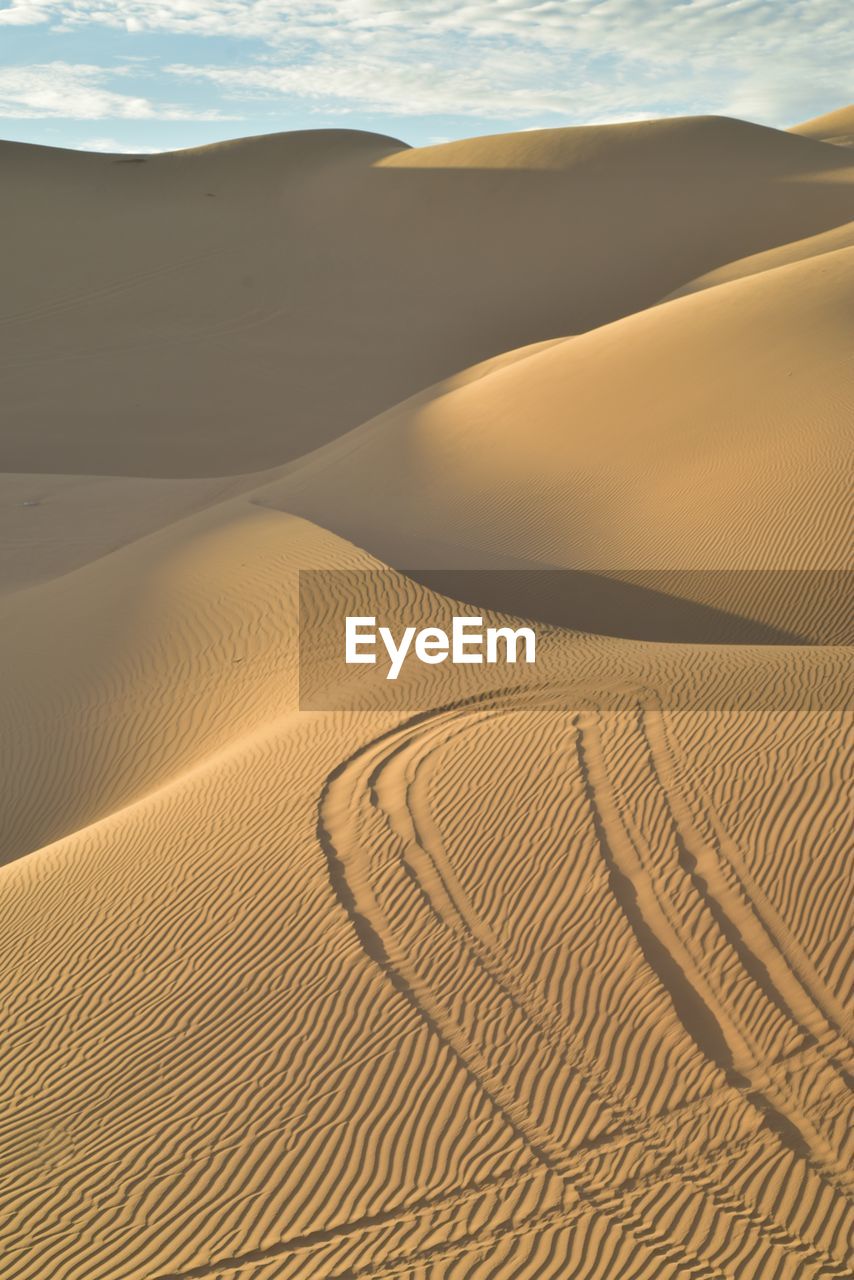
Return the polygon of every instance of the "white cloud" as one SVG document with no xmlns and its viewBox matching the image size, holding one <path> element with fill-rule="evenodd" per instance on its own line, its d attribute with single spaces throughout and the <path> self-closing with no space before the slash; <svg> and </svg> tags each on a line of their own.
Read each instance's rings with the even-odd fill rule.
<svg viewBox="0 0 854 1280">
<path fill-rule="evenodd" d="M 686 0 L 670 3 L 659 0 L 400 0 L 396 7 L 385 0 L 14 0 L 0 11 L 0 23 L 48 22 L 68 27 L 100 24 L 134 30 L 166 31 L 279 40 L 336 37 L 343 39 L 400 31 L 413 43 L 423 38 L 457 35 L 479 39 L 514 40 L 656 59 L 688 53 L 720 59 L 756 39 L 765 48 L 786 45 L 801 50 L 829 38 L 850 40 L 850 9 L 845 0 Z"/>
<path fill-rule="evenodd" d="M 245 61 L 230 60 L 227 66 L 198 65 L 205 58 L 186 57 L 173 71 L 218 84 L 228 95 L 294 96 L 332 110 L 380 110 L 403 114 L 468 114 L 500 118 L 549 115 L 581 120 L 626 114 L 714 111 L 784 122 L 823 96 L 831 106 L 844 100 L 854 57 L 854 37 L 847 0 L 568 0 L 14 0 L 0 12 L 0 23 L 46 22 L 59 31 L 101 25 L 135 33 L 143 31 L 264 41 L 270 52 L 260 59 L 249 46 Z"/>
<path fill-rule="evenodd" d="M 0 25 L 19 26 L 35 25 L 49 20 L 55 11 L 57 6 L 49 0 L 44 3 L 40 3 L 36 0 L 11 0 L 11 6 L 0 10 Z"/>
<path fill-rule="evenodd" d="M 197 111 L 170 104 L 157 104 L 147 98 L 120 93 L 106 87 L 104 82 L 127 73 L 125 68 L 112 69 L 86 64 L 72 64 L 59 61 L 51 63 L 22 66 L 0 67 L 0 118 L 38 118 L 51 117 L 81 119 L 163 119 L 180 120 L 197 119 L 208 120 L 229 118 L 215 111 Z"/>
<path fill-rule="evenodd" d="M 383 26 L 359 24 L 343 36 L 320 25 L 311 39 L 254 60 L 225 66 L 183 62 L 166 68 L 173 75 L 214 82 L 227 98 L 291 98 L 328 113 L 359 111 L 403 116 L 462 115 L 519 121 L 556 117 L 562 122 L 603 122 L 656 115 L 706 113 L 741 115 L 773 123 L 794 122 L 822 92 L 831 106 L 844 101 L 849 62 L 835 34 L 823 53 L 815 26 L 808 53 L 803 52 L 802 34 L 770 27 L 735 33 L 717 29 L 720 14 L 711 14 L 707 34 L 698 27 L 697 0 L 679 11 L 695 15 L 679 41 L 680 18 L 662 27 L 658 8 L 649 12 L 646 30 L 631 18 L 631 9 L 648 10 L 643 0 L 614 0 L 606 6 L 578 5 L 576 26 L 566 24 L 564 8 L 558 21 L 546 22 L 548 5 L 540 5 L 539 27 L 525 28 L 510 21 L 524 6 L 516 4 L 465 33 L 457 29 L 468 10 L 445 11 L 443 0 L 435 0 L 432 25 L 407 9 L 405 28 L 388 12 Z M 413 9 L 428 8 L 427 0 L 413 1 Z M 622 10 L 622 25 L 614 25 L 615 10 Z"/>
<path fill-rule="evenodd" d="M 287 66 L 264 64 L 236 68 L 179 64 L 165 68 L 175 76 L 215 82 L 228 96 L 242 99 L 286 97 L 302 99 L 328 112 L 346 113 L 354 109 L 410 116 L 449 113 L 489 117 L 530 116 L 553 112 L 565 114 L 577 102 L 571 90 L 537 83 L 529 58 L 522 54 L 497 52 L 481 59 L 477 69 L 440 62 L 436 56 L 421 64 L 379 52 L 339 59 L 325 52 L 306 63 Z"/>
</svg>

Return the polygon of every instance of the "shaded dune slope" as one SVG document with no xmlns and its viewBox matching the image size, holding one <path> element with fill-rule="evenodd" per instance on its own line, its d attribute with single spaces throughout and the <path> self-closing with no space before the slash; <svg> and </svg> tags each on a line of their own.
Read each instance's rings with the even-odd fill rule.
<svg viewBox="0 0 854 1280">
<path fill-rule="evenodd" d="M 195 512 L 225 501 L 228 497 L 257 485 L 259 477 L 200 479 L 147 479 L 128 477 L 7 473 L 0 475 L 0 594 L 7 594 L 58 578 Z"/>
<path fill-rule="evenodd" d="M 149 478 L 38 473 L 0 473 L 0 594 L 6 594 L 55 579 L 187 516 L 270 482 L 280 469 L 218 478 L 153 479 Z M 445 386 L 461 386 L 503 366 L 525 358 L 551 344 L 546 342 L 499 355 L 448 378 Z M 425 402 L 434 396 L 432 387 L 423 393 Z"/>
<path fill-rule="evenodd" d="M 854 222 L 849 222 L 822 233 L 731 262 L 682 286 L 671 294 L 667 300 L 773 269 L 854 245 Z"/>
<path fill-rule="evenodd" d="M 2 212 L 2 233 L 16 248 L 1 304 L 5 422 L 1 466 L 10 471 L 159 476 L 220 475 L 274 466 L 334 437 L 419 390 L 473 363 L 525 344 L 587 330 L 649 305 L 680 285 L 729 261 L 831 228 L 852 217 L 852 193 L 843 180 L 850 157 L 813 140 L 720 117 L 506 135 L 412 151 L 387 138 L 343 132 L 282 135 L 151 157 L 107 157 L 4 144 L 3 164 L 11 195 Z"/>
<path fill-rule="evenodd" d="M 818 641 L 836 642 L 848 636 L 850 597 L 838 575 L 850 567 L 850 425 L 854 404 L 852 275 L 854 250 L 848 248 L 777 268 L 666 304 L 533 354 L 462 386 L 443 387 L 398 407 L 292 467 L 280 480 L 255 492 L 255 500 L 321 520 L 396 566 L 435 568 L 541 565 L 603 572 L 644 571 L 650 588 L 697 591 L 697 599 Z M 777 571 L 803 571 L 787 578 Z"/>
</svg>

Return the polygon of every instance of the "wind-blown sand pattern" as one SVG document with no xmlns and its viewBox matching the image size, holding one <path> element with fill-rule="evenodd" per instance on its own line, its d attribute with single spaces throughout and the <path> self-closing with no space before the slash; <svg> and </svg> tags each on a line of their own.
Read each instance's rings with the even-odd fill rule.
<svg viewBox="0 0 854 1280">
<path fill-rule="evenodd" d="M 135 161 L 4 144 L 14 197 L 3 216 L 30 226 L 2 303 L 6 325 L 0 580 L 0 1255 L 3 1280 L 847 1280 L 851 1273 L 851 643 L 852 177 L 842 115 L 785 133 L 731 120 L 700 119 L 523 134 L 420 149 L 352 132 L 281 135 Z M 399 703 L 315 712 L 298 708 L 298 570 L 376 571 L 370 612 L 445 606 L 415 570 L 520 567 L 580 571 L 650 593 L 665 633 L 659 643 L 543 624 L 535 680 L 482 668 L 424 667 Z M 773 634 L 774 644 L 687 644 L 676 624 L 687 606 L 718 610 Z M 338 636 L 313 659 L 335 681 Z M 514 602 L 505 594 L 483 617 L 505 622 Z M 69 222 L 65 244 L 47 248 L 60 214 Z"/>
</svg>

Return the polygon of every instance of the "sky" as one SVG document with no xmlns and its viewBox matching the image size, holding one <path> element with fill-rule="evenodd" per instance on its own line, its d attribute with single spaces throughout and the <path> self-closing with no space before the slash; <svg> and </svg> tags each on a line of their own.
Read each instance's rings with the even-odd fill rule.
<svg viewBox="0 0 854 1280">
<path fill-rule="evenodd" d="M 26 0 L 0 0 L 0 138 L 101 151 L 161 151 L 259 133 L 308 128 L 356 128 L 382 133 L 419 145 L 484 133 L 704 113 L 733 115 L 782 128 L 850 102 L 854 45 L 850 0 L 397 0 Z"/>
</svg>

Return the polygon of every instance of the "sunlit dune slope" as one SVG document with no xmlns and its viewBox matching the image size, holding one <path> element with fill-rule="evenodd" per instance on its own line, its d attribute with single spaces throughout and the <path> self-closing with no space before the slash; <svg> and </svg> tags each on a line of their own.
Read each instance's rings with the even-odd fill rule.
<svg viewBox="0 0 854 1280">
<path fill-rule="evenodd" d="M 297 568 L 372 566 L 372 558 L 332 536 L 295 519 L 234 500 L 180 522 L 53 581 L 0 599 L 0 666 L 15 679 L 4 680 L 0 694 L 0 751 L 3 759 L 0 808 L 0 862 L 15 857 L 103 817 L 254 727 L 291 711 L 296 703 Z"/>
<path fill-rule="evenodd" d="M 565 682 L 551 707 L 484 693 L 472 701 L 473 681 L 445 674 L 442 705 L 415 717 L 334 713 L 248 721 L 206 758 L 175 773 L 160 753 L 163 782 L 129 805 L 2 869 L 0 985 L 4 1023 L 4 1113 L 0 1136 L 4 1275 L 11 1280 L 205 1280 L 234 1275 L 270 1280 L 354 1276 L 489 1280 L 678 1280 L 705 1273 L 743 1280 L 844 1280 L 846 1263 L 846 1018 L 839 1001 L 846 970 L 838 873 L 843 852 L 846 777 L 836 752 L 846 723 L 828 714 L 674 714 L 667 705 L 617 714 L 578 709 L 577 666 L 592 642 L 563 637 Z M 154 761 L 165 742 L 159 707 L 131 665 L 103 687 L 138 701 L 109 708 L 113 748 L 146 737 Z M 768 679 L 760 654 L 673 653 L 648 647 L 646 678 L 665 692 L 677 674 L 700 685 L 755 663 L 757 681 Z M 89 770 L 102 705 L 92 705 L 64 748 L 80 794 L 103 776 Z M 813 684 L 823 660 L 817 650 L 793 650 L 778 668 L 784 703 Z M 335 564 L 342 545 L 302 526 L 295 554 Z M 609 678 L 622 678 L 626 645 L 606 643 Z M 197 659 L 214 605 L 199 591 Z"/>
<path fill-rule="evenodd" d="M 4 602 L 2 662 L 17 675 L 3 711 L 3 848 L 25 855 L 0 870 L 0 1004 L 5 1032 L 0 1167 L 4 1280 L 205 1280 L 248 1273 L 255 1280 L 381 1277 L 566 1280 L 567 1270 L 592 1280 L 675 1280 L 705 1270 L 746 1280 L 842 1280 L 845 1274 L 846 1096 L 844 897 L 838 893 L 848 776 L 838 750 L 847 726 L 841 713 L 802 710 L 823 681 L 841 693 L 845 664 L 821 650 L 689 649 L 548 633 L 547 689 L 514 690 L 486 669 L 430 669 L 421 711 L 297 713 L 295 702 L 295 569 L 377 568 L 377 562 L 320 528 L 236 498 Z M 684 710 L 704 689 L 740 687 L 773 688 L 777 712 Z M 390 573 L 371 586 L 370 606 L 382 613 L 429 592 Z M 630 710 L 613 711 L 612 691 L 623 686 Z"/>
<path fill-rule="evenodd" d="M 593 570 L 842 570 L 850 565 L 850 425 L 854 408 L 854 371 L 852 367 L 854 250 L 848 248 L 700 292 L 547 349 L 462 387 L 443 388 L 401 406 L 292 467 L 283 479 L 256 493 L 256 500 L 318 519 L 394 564 L 428 567 L 505 565 L 514 561 Z M 847 619 L 847 598 L 835 582 L 827 592 L 807 573 L 783 599 L 763 599 L 774 580 L 759 574 L 731 581 L 736 598 L 718 603 L 826 641 L 839 638 Z"/>
<path fill-rule="evenodd" d="M 809 139 L 734 120 L 712 117 L 506 135 L 415 150 L 380 136 L 341 131 L 276 135 L 149 157 L 104 156 L 3 143 L 2 162 L 8 195 L 0 212 L 0 233 L 16 250 L 6 265 L 0 319 L 3 337 L 4 427 L 0 464 L 5 471 L 150 476 L 212 476 L 271 467 L 321 444 L 440 379 L 505 350 L 590 329 L 647 306 L 686 282 L 737 258 L 830 229 L 853 216 L 846 154 Z"/>
<path fill-rule="evenodd" d="M 54 579 L 182 518 L 267 483 L 279 469 L 269 472 L 208 479 L 182 479 L 16 473 L 0 473 L 0 596 Z M 462 385 L 547 347 L 548 342 L 508 352 L 465 370 L 448 381 L 448 385 Z M 432 388 L 424 396 L 431 398 Z"/>
<path fill-rule="evenodd" d="M 788 132 L 842 145 L 854 145 L 854 105 L 849 105 L 792 127 Z"/>
<path fill-rule="evenodd" d="M 374 557 L 329 532 L 292 515 L 260 505 L 250 496 L 224 501 L 43 584 L 13 592 L 0 600 L 0 666 L 13 675 L 0 686 L 0 865 L 114 814 L 249 735 L 295 713 L 298 701 L 298 570 L 374 570 L 381 566 Z M 400 575 L 391 575 L 378 584 L 367 574 L 351 612 L 368 615 L 384 605 L 395 612 L 395 590 L 422 602 L 418 614 L 421 626 L 436 623 L 438 598 Z M 424 668 L 434 683 L 389 697 L 383 672 L 377 698 L 367 704 L 382 709 L 440 704 L 452 693 L 465 694 L 465 678 L 456 686 L 446 671 Z M 312 656 L 315 686 L 341 679 L 343 621 L 324 604 L 318 650 Z M 595 646 L 576 656 L 576 676 L 586 673 L 605 689 L 614 664 L 609 651 Z M 622 660 L 626 680 L 646 683 L 644 650 L 628 649 Z M 554 657 L 554 635 L 534 674 L 547 680 Z M 333 576 L 324 586 L 331 604 L 345 585 Z M 725 685 L 711 699 L 740 702 L 738 683 L 730 696 Z M 483 671 L 487 686 L 503 684 L 494 671 Z M 564 675 L 558 646 L 556 675 Z M 513 667 L 503 681 L 518 682 Z"/>
</svg>

